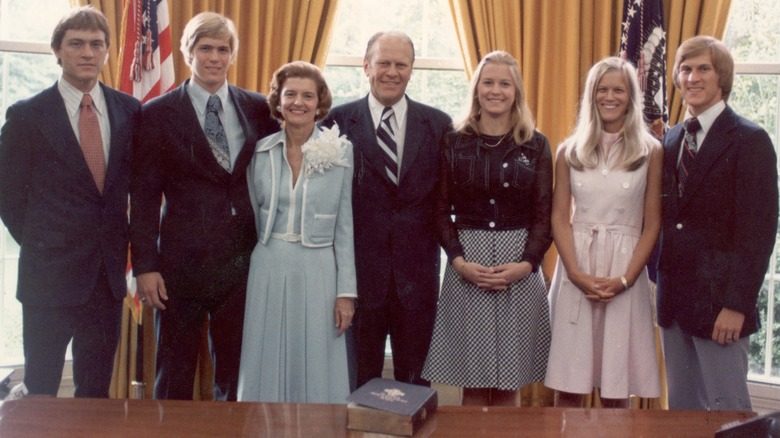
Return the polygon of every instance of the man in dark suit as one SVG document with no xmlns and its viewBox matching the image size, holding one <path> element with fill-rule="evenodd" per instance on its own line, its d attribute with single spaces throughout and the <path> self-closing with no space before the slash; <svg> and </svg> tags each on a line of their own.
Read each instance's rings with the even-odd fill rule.
<svg viewBox="0 0 780 438">
<path fill-rule="evenodd" d="M 157 345 L 155 395 L 159 399 L 192 399 L 201 328 L 208 320 L 211 352 L 214 362 L 214 395 L 217 400 L 236 400 L 246 286 L 250 256 L 256 240 L 253 211 L 249 201 L 246 171 L 257 140 L 279 130 L 263 96 L 228 84 L 227 71 L 238 50 L 237 32 L 232 21 L 216 13 L 196 14 L 185 27 L 181 41 L 181 50 L 193 76 L 176 89 L 145 104 L 143 108 L 144 132 L 134 156 L 131 190 L 131 255 L 141 300 L 155 308 Z M 163 195 L 165 200 L 161 213 L 160 205 Z"/>
<path fill-rule="evenodd" d="M 325 123 L 329 126 L 336 122 L 354 146 L 353 206 L 358 302 L 350 343 L 357 362 L 356 386 L 382 375 L 386 337 L 390 334 L 395 380 L 417 384 L 429 384 L 420 377 L 431 339 L 439 286 L 439 250 L 434 231 L 434 208 L 439 165 L 439 143 L 451 124 L 451 118 L 441 111 L 414 101 L 405 96 L 406 87 L 411 76 L 414 59 L 414 47 L 410 38 L 401 32 L 379 32 L 369 40 L 363 66 L 371 88 L 369 96 L 333 109 Z M 377 133 L 381 121 L 391 133 L 392 138 L 378 140 Z"/>
<path fill-rule="evenodd" d="M 0 137 L 0 216 L 14 238 L 21 246 L 19 265 L 17 297 L 22 304 L 25 365 L 24 383 L 14 396 L 28 394 L 57 396 L 67 347 L 72 338 L 73 370 L 76 397 L 108 397 L 121 319 L 122 299 L 128 294 L 125 277 L 128 237 L 127 201 L 130 170 L 131 145 L 140 120 L 140 103 L 131 97 L 107 87 L 98 81 L 99 74 L 107 59 L 110 35 L 106 18 L 90 6 L 72 10 L 59 22 L 53 32 L 51 47 L 62 70 L 62 76 L 54 86 L 28 99 L 10 106 Z"/>
<path fill-rule="evenodd" d="M 697 36 L 684 42 L 677 51 L 672 80 L 688 106 L 685 122 L 672 128 L 664 138 L 664 215 L 659 264 L 658 289 L 659 323 L 662 327 L 667 371 L 670 409 L 752 410 L 747 386 L 749 335 L 757 331 L 759 324 L 756 304 L 776 238 L 778 219 L 778 187 L 775 150 L 767 133 L 757 125 L 736 114 L 726 103 L 732 88 L 734 65 L 731 56 L 723 43 L 711 37 Z"/>
</svg>

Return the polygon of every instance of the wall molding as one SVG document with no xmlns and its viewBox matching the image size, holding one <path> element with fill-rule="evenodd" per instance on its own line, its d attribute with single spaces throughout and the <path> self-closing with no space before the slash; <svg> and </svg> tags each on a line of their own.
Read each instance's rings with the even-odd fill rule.
<svg viewBox="0 0 780 438">
<path fill-rule="evenodd" d="M 761 415 L 773 412 L 780 411 L 780 386 L 754 382 L 748 382 L 748 388 L 751 395 L 751 400 L 754 411 Z"/>
</svg>

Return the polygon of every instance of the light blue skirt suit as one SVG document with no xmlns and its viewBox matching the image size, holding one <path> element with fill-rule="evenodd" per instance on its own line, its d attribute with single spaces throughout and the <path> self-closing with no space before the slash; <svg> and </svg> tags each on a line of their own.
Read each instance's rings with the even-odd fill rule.
<svg viewBox="0 0 780 438">
<path fill-rule="evenodd" d="M 351 190 L 353 173 L 351 145 L 345 139 L 342 163 L 320 172 L 306 172 L 306 153 L 298 181 L 293 185 L 292 173 L 286 157 L 286 136 L 283 130 L 259 141 L 247 174 L 250 196 L 254 210 L 259 240 L 252 254 L 248 284 L 238 392 L 239 401 L 311 403 L 344 403 L 349 390 L 345 335 L 339 337 L 335 323 L 334 306 L 337 297 L 356 297 Z M 312 139 L 322 132 L 316 127 Z"/>
</svg>

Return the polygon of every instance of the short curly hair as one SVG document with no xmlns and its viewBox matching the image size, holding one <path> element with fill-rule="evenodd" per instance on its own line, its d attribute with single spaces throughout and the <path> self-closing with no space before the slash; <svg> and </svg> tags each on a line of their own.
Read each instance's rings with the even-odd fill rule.
<svg viewBox="0 0 780 438">
<path fill-rule="evenodd" d="M 279 109 L 281 97 L 280 94 L 286 80 L 290 78 L 302 78 L 314 80 L 317 88 L 318 104 L 318 110 L 314 120 L 319 121 L 326 117 L 332 104 L 332 95 L 325 79 L 320 69 L 316 66 L 310 63 L 303 61 L 293 61 L 282 66 L 274 72 L 272 80 L 270 84 L 270 91 L 268 95 L 268 103 L 273 117 L 279 120 L 283 120 L 283 116 Z"/>
</svg>

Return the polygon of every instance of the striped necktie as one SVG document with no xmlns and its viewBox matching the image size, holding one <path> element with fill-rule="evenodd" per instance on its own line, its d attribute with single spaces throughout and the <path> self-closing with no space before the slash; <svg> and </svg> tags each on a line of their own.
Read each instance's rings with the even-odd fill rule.
<svg viewBox="0 0 780 438">
<path fill-rule="evenodd" d="M 393 107 L 385 107 L 382 114 L 380 123 L 376 133 L 379 145 L 383 152 L 386 173 L 393 183 L 398 185 L 398 168 L 397 147 L 396 138 L 392 122 L 394 115 Z"/>
<path fill-rule="evenodd" d="M 103 193 L 106 173 L 106 165 L 101 132 L 97 115 L 93 107 L 93 98 L 88 94 L 84 94 L 82 98 L 80 115 L 79 120 L 79 127 L 80 145 L 89 169 L 93 177 L 99 191 Z"/>
<path fill-rule="evenodd" d="M 694 117 L 685 122 L 685 131 L 682 154 L 678 167 L 678 185 L 679 195 L 682 195 L 686 183 L 691 169 L 692 169 L 696 159 L 697 147 L 696 132 L 701 129 L 701 123 Z"/>
</svg>

